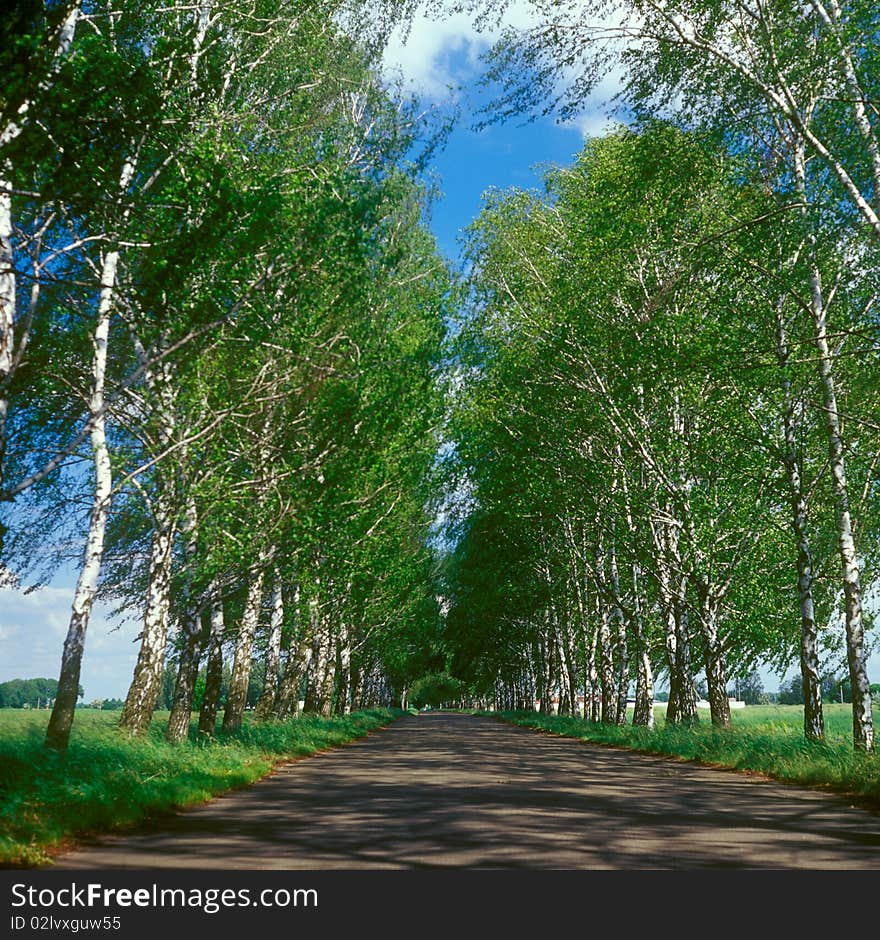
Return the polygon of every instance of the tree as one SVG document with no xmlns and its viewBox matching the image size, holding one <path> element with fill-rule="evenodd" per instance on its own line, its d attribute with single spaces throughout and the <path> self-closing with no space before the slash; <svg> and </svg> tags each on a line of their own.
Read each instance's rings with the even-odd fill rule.
<svg viewBox="0 0 880 940">
<path fill-rule="evenodd" d="M 748 705 L 757 705 L 763 703 L 764 691 L 763 683 L 758 669 L 752 669 L 744 678 L 738 679 L 736 688 L 738 693 L 738 697 Z"/>
<path fill-rule="evenodd" d="M 870 4 L 811 2 L 803 11 L 784 4 L 696 2 L 670 5 L 652 0 L 614 4 L 538 3 L 533 6 L 544 15 L 536 27 L 519 35 L 511 30 L 491 54 L 488 81 L 501 80 L 504 91 L 493 112 L 495 118 L 536 107 L 551 110 L 560 104 L 562 116 L 576 112 L 584 95 L 613 62 L 624 67 L 627 100 L 642 115 L 670 114 L 674 107 L 683 123 L 711 128 L 732 155 L 753 154 L 753 172 L 780 201 L 780 217 L 801 230 L 786 263 L 792 278 L 780 281 L 778 267 L 754 266 L 785 304 L 792 300 L 809 326 L 815 354 L 812 360 L 829 464 L 850 678 L 858 693 L 853 700 L 853 737 L 856 748 L 871 750 L 874 742 L 865 654 L 860 558 L 856 539 L 860 527 L 844 431 L 840 361 L 830 339 L 828 319 L 835 306 L 824 270 L 828 247 L 851 239 L 861 246 L 843 255 L 850 283 L 858 281 L 862 252 L 876 249 L 880 168 L 876 110 L 871 106 L 876 90 L 876 12 Z M 801 661 L 806 693 L 805 735 L 820 739 L 822 726 L 813 589 L 815 585 L 803 485 L 790 443 L 795 439 L 788 410 L 786 462 L 792 531 L 797 546 L 799 598 L 802 628 Z M 791 354 L 782 317 L 777 337 L 777 358 L 785 373 Z M 570 81 L 558 92 L 562 72 Z M 860 329 L 872 329 L 863 316 Z M 504 9 L 505 3 L 480 5 Z"/>
<path fill-rule="evenodd" d="M 58 680 L 42 678 L 32 679 L 14 679 L 0 684 L 0 708 L 44 707 L 48 707 L 56 697 L 58 688 Z M 78 689 L 78 698 L 82 698 L 84 694 L 81 685 Z"/>
</svg>

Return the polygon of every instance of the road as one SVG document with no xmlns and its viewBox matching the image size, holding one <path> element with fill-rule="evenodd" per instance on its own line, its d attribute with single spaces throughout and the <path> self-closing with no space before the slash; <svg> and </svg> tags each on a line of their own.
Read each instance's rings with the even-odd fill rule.
<svg viewBox="0 0 880 940">
<path fill-rule="evenodd" d="M 602 869 L 785 868 L 880 869 L 880 814 L 850 807 L 843 798 L 755 777 L 611 749 L 504 725 L 492 719 L 437 713 L 406 717 L 352 744 L 281 766 L 276 773 L 255 784 L 126 834 L 104 837 L 57 858 L 55 869 L 161 868 L 216 869 L 508 868 Z"/>
</svg>

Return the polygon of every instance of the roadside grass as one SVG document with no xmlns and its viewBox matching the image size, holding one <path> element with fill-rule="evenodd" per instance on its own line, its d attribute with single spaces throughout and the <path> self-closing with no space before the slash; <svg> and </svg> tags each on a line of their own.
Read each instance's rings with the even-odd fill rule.
<svg viewBox="0 0 880 940">
<path fill-rule="evenodd" d="M 251 783 L 268 773 L 278 761 L 308 755 L 324 748 L 345 743 L 389 723 L 403 713 L 396 709 L 376 709 L 330 719 L 307 716 L 288 722 L 246 723 L 237 734 L 196 741 L 197 720 L 192 723 L 190 741 L 176 746 L 166 743 L 163 736 L 169 713 L 158 712 L 148 735 L 142 739 L 123 736 L 115 727 L 120 713 L 78 710 L 68 753 L 62 754 L 47 749 L 43 743 L 49 712 L 3 709 L 0 713 L 0 867 L 31 867 L 50 863 L 52 851 L 78 835 L 123 828 L 156 814 L 202 802 L 225 791 Z"/>
<path fill-rule="evenodd" d="M 525 712 L 488 713 L 514 724 L 593 742 L 744 771 L 757 772 L 778 780 L 823 787 L 856 797 L 874 807 L 880 806 L 880 751 L 869 754 L 854 751 L 851 741 L 851 710 L 849 705 L 827 705 L 824 709 L 827 739 L 822 743 L 807 743 L 802 734 L 803 710 L 798 706 L 748 706 L 732 713 L 732 726 L 730 730 L 714 729 L 706 716 L 694 727 L 666 726 L 661 708 L 656 709 L 657 728 L 652 732 L 642 727 L 605 725 L 576 718 Z M 874 706 L 875 727 L 880 721 L 880 711 Z"/>
</svg>

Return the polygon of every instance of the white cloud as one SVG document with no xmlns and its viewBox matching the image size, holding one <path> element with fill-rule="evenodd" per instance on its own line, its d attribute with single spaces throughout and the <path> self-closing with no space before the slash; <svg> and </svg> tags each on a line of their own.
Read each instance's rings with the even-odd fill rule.
<svg viewBox="0 0 880 940">
<path fill-rule="evenodd" d="M 423 12 L 419 12 L 408 27 L 402 26 L 395 31 L 385 51 L 383 63 L 387 73 L 401 76 L 407 88 L 432 101 L 444 101 L 453 96 L 456 85 L 474 74 L 479 56 L 492 42 L 492 34 L 478 34 L 471 15 L 460 13 L 441 19 L 430 18 Z M 464 53 L 469 75 L 451 67 L 450 57 L 457 53 Z"/>
<path fill-rule="evenodd" d="M 480 56 L 490 48 L 505 28 L 527 29 L 536 26 L 542 17 L 528 0 L 516 0 L 508 7 L 500 23 L 478 30 L 472 14 L 458 13 L 441 18 L 430 18 L 423 9 L 416 15 L 408 27 L 402 25 L 394 32 L 382 59 L 387 74 L 402 78 L 405 88 L 434 103 L 443 103 L 455 100 L 457 86 L 478 77 L 481 69 Z M 605 133 L 617 123 L 608 116 L 607 103 L 621 88 L 622 72 L 613 69 L 600 83 L 585 104 L 584 112 L 569 123 L 580 131 L 585 137 Z"/>
<path fill-rule="evenodd" d="M 26 594 L 11 588 L 0 588 L 0 643 L 3 649 L 0 664 L 0 682 L 15 678 L 57 677 L 63 644 L 68 629 L 73 591 L 73 586 L 50 585 Z M 116 629 L 117 623 L 106 606 L 96 602 L 92 611 L 87 636 L 81 679 L 86 699 L 120 697 L 126 693 L 137 654 L 137 645 L 131 642 L 137 631 L 133 624 L 126 629 Z"/>
</svg>

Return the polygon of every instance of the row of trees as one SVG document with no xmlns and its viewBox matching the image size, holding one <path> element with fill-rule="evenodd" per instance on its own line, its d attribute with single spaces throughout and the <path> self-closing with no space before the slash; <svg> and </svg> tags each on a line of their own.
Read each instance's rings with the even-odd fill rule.
<svg viewBox="0 0 880 940">
<path fill-rule="evenodd" d="M 0 708 L 21 708 L 28 707 L 35 708 L 44 707 L 54 701 L 57 693 L 58 683 L 56 679 L 40 678 L 31 679 L 15 679 L 0 683 Z M 82 697 L 83 691 L 81 687 L 78 691 L 78 697 Z"/>
<path fill-rule="evenodd" d="M 460 668 L 507 706 L 528 707 L 557 690 L 565 711 L 584 688 L 591 718 L 623 723 L 634 680 L 636 723 L 651 725 L 654 675 L 663 669 L 670 688 L 667 722 L 696 722 L 694 677 L 704 672 L 714 724 L 729 724 L 728 683 L 761 660 L 801 665 L 806 738 L 822 739 L 821 656 L 824 647 L 848 664 L 855 747 L 871 750 L 874 739 L 866 658 L 864 587 L 875 582 L 878 557 L 878 272 L 880 175 L 876 6 L 866 3 L 692 0 L 671 4 L 646 0 L 593 11 L 590 3 L 533 3 L 544 16 L 531 32 L 509 35 L 494 51 L 491 79 L 503 81 L 508 111 L 538 106 L 573 108 L 611 62 L 622 68 L 634 126 L 589 143 L 572 168 L 548 173 L 544 191 L 495 194 L 470 232 L 472 302 L 455 347 L 461 367 L 452 388 L 454 448 L 450 462 L 459 496 L 458 542 L 450 573 L 450 625 Z"/>
<path fill-rule="evenodd" d="M 324 714 L 387 700 L 423 644 L 415 626 L 436 623 L 425 487 L 434 457 L 441 404 L 435 382 L 450 278 L 422 221 L 427 197 L 418 175 L 433 133 L 416 109 L 384 87 L 375 70 L 384 37 L 406 6 L 329 0 L 82 1 L 21 3 L 2 26 L 3 101 L 0 135 L 0 460 L 6 576 L 41 579 L 61 561 L 79 558 L 79 573 L 47 743 L 63 749 L 69 740 L 91 607 L 98 591 L 140 617 L 139 655 L 119 723 L 130 734 L 146 733 L 170 658 L 176 670 L 168 739 L 185 739 L 202 667 L 200 728 L 214 733 L 225 660 L 230 670 L 222 728 L 240 725 L 256 658 L 263 659 L 258 717 L 292 715 L 305 688 L 308 707 Z"/>
</svg>

